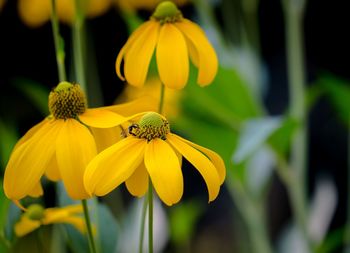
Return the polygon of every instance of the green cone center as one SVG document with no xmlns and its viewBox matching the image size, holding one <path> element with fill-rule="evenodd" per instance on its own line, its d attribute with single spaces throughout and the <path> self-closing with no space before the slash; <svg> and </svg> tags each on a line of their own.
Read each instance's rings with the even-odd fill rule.
<svg viewBox="0 0 350 253">
<path fill-rule="evenodd" d="M 32 220 L 40 220 L 44 218 L 44 209 L 41 205 L 37 204 L 33 204 L 29 206 L 26 212 L 27 217 Z"/>
<path fill-rule="evenodd" d="M 154 12 L 152 16 L 155 19 L 161 22 L 161 23 L 172 22 L 176 22 L 182 19 L 182 14 L 181 12 L 173 2 L 169 1 L 164 1 L 160 3 L 159 3 Z"/>
<path fill-rule="evenodd" d="M 86 103 L 86 99 L 84 93 L 78 84 L 74 84 L 67 82 L 61 82 L 54 90 L 50 92 L 49 99 L 49 109 L 51 114 L 57 119 L 62 119 L 75 118 L 79 115 L 85 112 L 87 106 Z"/>
<path fill-rule="evenodd" d="M 141 139 L 142 138 L 147 140 L 148 142 L 156 138 L 159 138 L 163 140 L 166 140 L 166 136 L 170 131 L 170 127 L 168 121 L 162 118 L 159 114 L 154 112 L 150 112 L 150 113 L 145 114 L 140 120 L 138 124 L 132 124 L 129 128 L 129 134 Z"/>
</svg>

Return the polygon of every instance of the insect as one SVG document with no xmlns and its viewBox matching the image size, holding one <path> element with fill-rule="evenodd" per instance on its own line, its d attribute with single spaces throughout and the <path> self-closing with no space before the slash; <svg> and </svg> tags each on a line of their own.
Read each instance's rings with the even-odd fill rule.
<svg viewBox="0 0 350 253">
<path fill-rule="evenodd" d="M 129 134 L 130 134 L 136 137 L 138 136 L 140 129 L 139 125 L 137 124 L 133 124 L 129 126 L 128 129 Z"/>
</svg>

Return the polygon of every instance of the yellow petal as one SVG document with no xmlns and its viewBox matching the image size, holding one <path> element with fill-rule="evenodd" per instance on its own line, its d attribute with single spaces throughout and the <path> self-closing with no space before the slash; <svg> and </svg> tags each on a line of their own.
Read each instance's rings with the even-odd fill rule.
<svg viewBox="0 0 350 253">
<path fill-rule="evenodd" d="M 55 151 L 55 142 L 62 125 L 60 121 L 56 120 L 45 123 L 28 141 L 27 141 L 14 150 L 14 151 L 11 155 L 5 171 L 4 180 L 4 188 L 6 196 L 11 199 L 20 199 L 28 195 L 44 173 Z"/>
<path fill-rule="evenodd" d="M 86 127 L 74 119 L 69 119 L 64 122 L 64 127 L 62 127 L 56 142 L 56 156 L 60 173 L 64 184 L 68 194 L 72 199 L 83 199 L 89 197 L 83 185 L 83 176 L 87 165 L 97 152 L 95 143 L 92 135 Z"/>
<path fill-rule="evenodd" d="M 167 134 L 167 141 L 179 152 L 191 163 L 193 164 L 196 169 L 200 172 L 206 183 L 208 189 L 209 197 L 209 202 L 214 200 L 217 196 L 219 192 L 220 188 L 220 180 L 219 175 L 217 170 L 211 161 L 204 155 L 200 152 L 181 140 L 177 135 L 173 134 Z"/>
<path fill-rule="evenodd" d="M 37 27 L 44 24 L 46 22 L 50 19 L 50 3 L 49 1 L 37 0 L 19 0 L 18 3 L 18 9 L 19 15 L 24 23 L 31 27 Z"/>
<path fill-rule="evenodd" d="M 122 60 L 125 55 L 125 54 L 130 47 L 141 34 L 148 28 L 149 24 L 150 21 L 144 23 L 133 32 L 130 36 L 126 43 L 122 48 L 118 54 L 116 61 L 115 68 L 116 66 L 116 72 L 118 76 L 121 80 L 125 81 L 125 79 L 123 75 L 121 73 L 120 68 Z"/>
<path fill-rule="evenodd" d="M 162 140 L 157 138 L 149 142 L 146 146 L 145 155 L 144 159 L 145 165 L 150 176 L 155 190 L 162 201 L 166 204 L 170 206 L 176 203 L 181 199 L 183 192 L 183 178 L 181 169 L 178 158 L 174 151 L 169 144 Z"/>
<path fill-rule="evenodd" d="M 52 157 L 52 158 L 46 169 L 45 174 L 48 179 L 52 181 L 57 181 L 61 179 L 61 175 L 60 174 L 56 157 L 56 155 L 55 153 Z"/>
<path fill-rule="evenodd" d="M 219 155 L 215 152 L 211 150 L 196 144 L 185 139 L 180 137 L 181 136 L 176 136 L 177 138 L 195 148 L 205 154 L 211 161 L 214 165 L 218 172 L 218 174 L 220 178 L 220 182 L 221 184 L 224 182 L 226 174 L 226 170 L 224 161 L 223 160 L 220 155 Z"/>
<path fill-rule="evenodd" d="M 41 184 L 40 181 L 35 185 L 35 186 L 28 194 L 29 196 L 37 198 L 35 197 L 39 197 L 43 195 L 43 189 Z"/>
<path fill-rule="evenodd" d="M 67 217 L 63 217 L 59 219 L 53 221 L 52 223 L 64 223 L 69 224 L 73 226 L 82 233 L 82 234 L 86 232 L 86 227 L 85 222 L 83 217 L 79 217 L 69 216 Z"/>
<path fill-rule="evenodd" d="M 178 89 L 182 89 L 186 84 L 188 80 L 189 70 L 189 58 L 185 39 L 182 33 L 172 24 L 167 23 L 162 26 L 160 31 L 159 38 L 156 51 L 157 65 L 159 74 L 161 80 L 167 88 Z"/>
<path fill-rule="evenodd" d="M 39 123 L 34 126 L 29 130 L 28 130 L 24 136 L 20 138 L 18 142 L 16 144 L 12 152 L 22 144 L 26 141 L 30 139 L 37 131 L 47 123 L 51 121 L 46 118 Z"/>
<path fill-rule="evenodd" d="M 150 96 L 144 96 L 142 97 L 134 100 L 130 102 L 111 106 L 103 107 L 101 108 L 108 110 L 113 111 L 111 112 L 117 113 L 123 116 L 130 116 L 136 113 L 138 113 L 148 111 L 156 111 L 158 108 L 159 101 Z M 158 92 L 157 95 L 159 96 Z"/>
<path fill-rule="evenodd" d="M 205 86 L 211 83 L 215 77 L 217 72 L 218 66 L 218 61 L 217 56 L 214 49 L 208 40 L 203 30 L 196 24 L 187 19 L 183 19 L 182 21 L 175 24 L 194 46 L 197 52 L 199 63 L 199 71 L 197 81 L 200 86 Z"/>
<path fill-rule="evenodd" d="M 150 62 L 157 42 L 160 23 L 153 21 L 148 21 L 144 32 L 138 36 L 135 40 L 130 46 L 125 53 L 124 63 L 124 70 L 126 79 L 129 84 L 139 87 L 143 86 L 146 79 Z"/>
<path fill-rule="evenodd" d="M 101 128 L 109 128 L 120 125 L 122 123 L 126 121 L 126 119 L 122 116 L 110 111 L 101 109 L 87 109 L 83 114 L 79 115 L 79 119 L 85 124 L 92 127 Z"/>
<path fill-rule="evenodd" d="M 112 2 L 111 0 L 90 0 L 86 3 L 88 3 L 86 14 L 89 17 L 95 17 L 101 15 L 106 12 L 109 8 L 111 6 Z"/>
<path fill-rule="evenodd" d="M 98 196 L 102 196 L 107 194 L 118 186 L 131 176 L 135 170 L 140 164 L 142 160 L 144 151 L 145 142 L 144 140 L 132 137 L 129 137 L 122 140 L 103 151 L 99 154 L 89 163 L 84 176 L 84 183 L 87 191 Z"/>
<path fill-rule="evenodd" d="M 99 128 L 91 128 L 91 131 L 94 137 L 96 143 L 97 151 L 100 152 L 116 143 L 122 139 L 122 131 L 121 126 L 117 126 L 119 127 L 107 128 L 103 128 L 105 129 Z M 123 130 L 127 132 L 127 129 Z"/>
<path fill-rule="evenodd" d="M 126 181 L 126 186 L 129 192 L 134 196 L 138 197 L 142 197 L 146 192 L 148 188 L 148 175 L 144 162 L 141 162 L 141 164 L 134 172 Z"/>
<path fill-rule="evenodd" d="M 40 227 L 41 224 L 40 221 L 34 220 L 32 220 L 27 217 L 23 215 L 22 215 L 19 221 L 15 224 L 14 228 L 15 234 L 19 237 L 21 237 L 35 230 Z"/>
</svg>

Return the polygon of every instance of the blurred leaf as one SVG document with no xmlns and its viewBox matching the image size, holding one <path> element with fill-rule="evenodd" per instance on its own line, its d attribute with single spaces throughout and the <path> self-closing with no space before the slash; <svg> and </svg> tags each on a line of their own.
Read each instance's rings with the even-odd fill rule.
<svg viewBox="0 0 350 253">
<path fill-rule="evenodd" d="M 200 118 L 207 121 L 215 121 L 219 124 L 225 124 L 234 127 L 238 127 L 241 121 L 246 118 L 255 117 L 261 114 L 261 109 L 254 100 L 247 86 L 244 82 L 234 70 L 220 67 L 214 81 L 207 87 L 203 88 L 196 84 L 197 72 L 193 67 L 192 69 L 189 83 L 186 87 L 185 98 L 183 102 L 183 110 L 184 112 Z"/>
<path fill-rule="evenodd" d="M 14 146 L 19 137 L 18 138 L 18 134 L 16 130 L 12 125 L 8 125 L 4 123 L 4 122 L 0 120 L 0 162 L 1 168 L 5 169 L 8 160 Z"/>
<path fill-rule="evenodd" d="M 258 150 L 277 129 L 281 127 L 283 120 L 281 117 L 266 117 L 264 118 L 254 119 L 246 121 L 242 129 L 239 139 L 237 148 L 233 155 L 232 160 L 234 164 L 238 164 L 243 162 L 249 158 L 254 152 Z"/>
<path fill-rule="evenodd" d="M 4 227 L 5 227 L 7 218 L 7 214 L 10 202 L 6 197 L 4 193 L 3 188 L 2 180 L 0 180 L 0 230 L 3 231 Z"/>
<path fill-rule="evenodd" d="M 336 250 L 340 250 L 341 246 L 342 246 L 350 241 L 350 238 L 346 238 L 346 229 L 344 228 L 339 228 L 335 230 L 330 232 L 325 239 L 316 249 L 316 253 L 326 253 L 339 252 Z"/>
<path fill-rule="evenodd" d="M 324 90 L 321 86 L 316 84 L 313 85 L 307 88 L 306 94 L 306 98 L 307 108 L 310 110 L 316 103 L 320 98 L 321 97 L 323 96 L 325 91 Z"/>
<path fill-rule="evenodd" d="M 176 246 L 186 245 L 191 239 L 195 230 L 198 219 L 203 211 L 203 208 L 199 204 L 194 201 L 189 201 L 185 202 L 182 202 L 170 209 L 170 225 L 171 233 L 172 237 L 171 238 Z"/>
<path fill-rule="evenodd" d="M 7 213 L 5 229 L 5 236 L 8 240 L 12 241 L 14 237 L 15 237 L 13 227 L 14 229 L 14 224 L 18 221 L 22 212 L 21 211 L 16 205 L 11 202 L 10 201 Z"/>
<path fill-rule="evenodd" d="M 102 204 L 98 204 L 98 217 L 99 221 L 98 226 L 98 235 L 100 247 L 100 252 L 103 253 L 115 252 L 117 245 L 117 244 L 119 237 L 119 225 L 108 207 Z"/>
<path fill-rule="evenodd" d="M 291 118 L 285 118 L 281 126 L 273 132 L 269 138 L 268 142 L 271 146 L 275 152 L 276 152 L 280 155 L 286 155 L 291 145 L 292 136 L 298 125 L 297 121 Z"/>
<path fill-rule="evenodd" d="M 13 82 L 16 87 L 33 103 L 42 114 L 43 116 L 47 116 L 49 112 L 48 109 L 48 98 L 50 91 L 49 89 L 41 84 L 36 82 L 32 80 L 21 78 L 15 78 Z"/>
<path fill-rule="evenodd" d="M 350 81 L 344 80 L 328 74 L 321 77 L 317 83 L 321 85 L 325 91 L 326 96 L 328 97 L 332 105 L 336 111 L 341 120 L 347 124 L 349 124 L 350 114 Z"/>
</svg>

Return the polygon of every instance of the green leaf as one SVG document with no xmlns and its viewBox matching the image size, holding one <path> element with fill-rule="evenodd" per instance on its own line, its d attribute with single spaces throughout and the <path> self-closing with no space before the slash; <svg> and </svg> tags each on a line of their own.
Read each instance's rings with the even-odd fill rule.
<svg viewBox="0 0 350 253">
<path fill-rule="evenodd" d="M 329 74 L 321 77 L 317 83 L 322 86 L 325 91 L 326 96 L 336 111 L 339 117 L 344 123 L 349 124 L 350 114 L 350 81 L 341 79 Z"/>
<path fill-rule="evenodd" d="M 350 239 L 347 235 L 346 229 L 344 227 L 331 231 L 323 241 L 316 249 L 316 253 L 326 253 L 339 252 L 336 250 L 340 250 L 341 246 L 345 245 L 349 243 Z"/>
<path fill-rule="evenodd" d="M 268 139 L 276 130 L 282 126 L 283 120 L 281 117 L 266 117 L 264 118 L 254 119 L 246 121 L 240 134 L 238 145 L 236 150 L 233 155 L 232 159 L 235 165 L 243 162 L 252 156 L 252 154 L 264 145 Z"/>
<path fill-rule="evenodd" d="M 8 160 L 13 148 L 19 137 L 15 127 L 12 126 L 0 120 L 0 162 L 1 168 L 5 169 Z"/>
<path fill-rule="evenodd" d="M 3 191 L 3 185 L 1 179 L 0 182 L 0 230 L 3 231 L 6 224 L 8 210 L 9 208 L 10 202 L 6 197 Z"/>
<path fill-rule="evenodd" d="M 20 90 L 37 108 L 42 114 L 43 116 L 47 116 L 49 112 L 48 109 L 48 98 L 50 91 L 48 88 L 39 83 L 35 82 L 35 81 L 23 78 L 15 78 L 13 82 L 16 88 Z"/>
<path fill-rule="evenodd" d="M 170 209 L 170 219 L 171 239 L 174 243 L 174 244 L 178 246 L 185 245 L 190 242 L 195 230 L 198 219 L 203 212 L 203 207 L 194 201 L 188 201 L 186 202 L 182 202 Z"/>
</svg>

